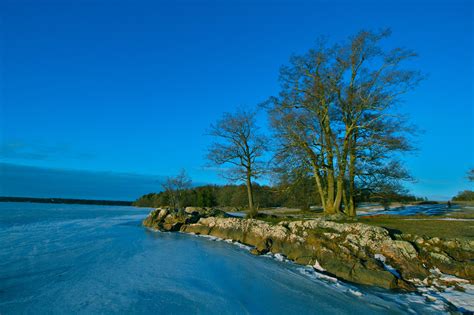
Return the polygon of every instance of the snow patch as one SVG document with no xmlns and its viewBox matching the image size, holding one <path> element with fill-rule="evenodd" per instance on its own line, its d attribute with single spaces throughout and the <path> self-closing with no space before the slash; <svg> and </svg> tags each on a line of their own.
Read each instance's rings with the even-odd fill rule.
<svg viewBox="0 0 474 315">
<path fill-rule="evenodd" d="M 359 297 L 364 295 L 359 291 L 351 289 L 348 289 L 348 292 L 354 295 Z"/>
<path fill-rule="evenodd" d="M 274 259 L 281 262 L 289 262 L 289 261 L 284 255 L 280 253 L 276 253 L 274 254 L 270 252 L 267 253 L 262 256 Z"/>
<path fill-rule="evenodd" d="M 318 272 L 314 270 L 313 266 L 309 266 L 306 268 L 298 268 L 297 270 L 301 273 L 310 277 L 314 279 L 324 280 L 329 281 L 334 283 L 338 283 L 338 282 L 337 278 Z"/>
<path fill-rule="evenodd" d="M 465 313 L 474 313 L 474 285 L 470 284 L 468 280 L 451 275 L 443 273 L 436 267 L 429 270 L 432 275 L 421 281 L 420 279 L 412 279 L 409 281 L 417 286 L 417 289 L 427 301 L 433 303 L 435 308 L 444 307 L 445 310 L 452 310 L 453 307 L 458 311 Z M 462 290 L 459 290 L 454 286 L 449 287 L 442 284 L 439 281 L 446 283 L 454 283 Z M 430 287 L 429 285 L 429 278 L 432 279 Z"/>
<path fill-rule="evenodd" d="M 214 236 L 208 235 L 198 235 L 201 237 L 206 238 L 212 241 L 216 241 L 223 240 L 219 238 Z"/>
<path fill-rule="evenodd" d="M 276 253 L 275 255 L 274 253 L 274 258 L 279 261 L 282 262 L 286 260 L 286 258 L 280 253 Z"/>
<path fill-rule="evenodd" d="M 464 312 L 474 312 L 474 285 L 469 284 L 465 284 L 461 286 L 465 292 L 461 292 L 457 290 L 452 287 L 450 288 L 446 288 L 444 292 L 439 292 L 440 297 L 441 296 L 454 305 L 460 310 Z"/>
<path fill-rule="evenodd" d="M 465 279 L 459 278 L 455 276 L 446 274 L 443 274 L 441 278 L 440 276 L 440 280 L 442 280 L 446 282 L 452 282 L 465 283 L 469 283 L 469 281 Z"/>
<path fill-rule="evenodd" d="M 246 245 L 239 242 L 234 241 L 232 244 L 235 245 L 240 248 L 245 250 L 249 251 L 253 248 L 250 246 Z"/>
<path fill-rule="evenodd" d="M 327 271 L 319 264 L 318 260 L 316 260 L 313 266 L 313 268 L 319 271 Z"/>
<path fill-rule="evenodd" d="M 398 278 L 400 278 L 400 275 L 396 269 L 390 265 L 386 263 L 386 258 L 384 255 L 380 254 L 375 254 L 374 257 L 375 259 L 381 261 L 384 267 L 384 268 Z"/>
<path fill-rule="evenodd" d="M 209 235 L 197 235 L 197 236 L 206 238 L 212 241 L 222 241 L 236 246 L 242 249 L 249 251 L 253 248 L 252 247 L 233 240 L 231 239 L 224 239 L 217 237 Z"/>
</svg>

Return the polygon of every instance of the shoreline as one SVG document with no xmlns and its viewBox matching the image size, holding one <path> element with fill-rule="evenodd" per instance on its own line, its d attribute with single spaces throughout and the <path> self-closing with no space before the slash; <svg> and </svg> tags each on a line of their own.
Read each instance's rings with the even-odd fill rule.
<svg viewBox="0 0 474 315">
<path fill-rule="evenodd" d="M 251 253 L 257 255 L 270 254 L 303 266 L 309 266 L 322 275 L 352 283 L 377 287 L 403 292 L 416 292 L 426 297 L 427 301 L 441 299 L 446 292 L 450 292 L 451 296 L 459 295 L 456 307 L 460 311 L 473 312 L 474 307 L 463 301 L 474 297 L 474 242 L 455 239 L 447 240 L 409 235 L 390 235 L 389 231 L 383 228 L 355 222 L 347 223 L 334 222 L 323 218 L 303 221 L 284 221 L 277 224 L 271 224 L 259 220 L 230 217 L 225 212 L 215 209 L 195 208 L 189 207 L 183 212 L 177 212 L 166 209 L 157 209 L 152 211 L 143 222 L 143 226 L 162 231 L 179 232 L 220 239 L 232 243 L 237 242 L 249 248 Z"/>
<path fill-rule="evenodd" d="M 93 205 L 116 206 L 133 206 L 133 201 L 115 200 L 86 199 L 68 198 L 41 197 L 20 197 L 4 196 L 0 196 L 0 202 L 5 202 L 28 203 L 35 203 L 58 204 L 70 204 Z"/>
<path fill-rule="evenodd" d="M 388 290 L 389 293 L 413 294 L 421 298 L 430 303 L 434 310 L 439 310 L 451 312 L 460 312 L 463 314 L 472 314 L 474 311 L 474 305 L 472 302 L 474 298 L 474 285 L 467 283 L 464 292 L 450 290 L 446 291 L 441 291 L 436 288 L 421 285 L 416 287 L 416 290 L 412 292 L 407 292 Z M 360 297 L 364 295 L 358 283 L 352 283 L 336 277 L 327 274 L 320 266 L 302 265 L 288 259 L 280 253 L 273 253 L 269 252 L 258 256 L 265 258 L 272 259 L 281 263 L 290 264 L 304 276 L 316 281 L 323 283 L 327 286 L 340 290 L 340 286 L 344 287 L 343 291 L 351 294 L 356 297 Z M 230 239 L 223 239 L 215 236 L 195 234 L 196 233 L 177 232 L 185 235 L 198 237 L 206 239 L 210 241 L 219 242 L 223 242 L 237 247 L 251 254 L 252 247 Z M 153 232 L 171 233 L 158 230 L 152 229 Z M 439 270 L 433 270 L 434 274 L 439 273 Z M 463 279 L 456 279 L 463 283 Z M 442 275 L 446 277 L 451 277 L 448 275 Z M 370 288 L 374 286 L 365 286 Z"/>
</svg>

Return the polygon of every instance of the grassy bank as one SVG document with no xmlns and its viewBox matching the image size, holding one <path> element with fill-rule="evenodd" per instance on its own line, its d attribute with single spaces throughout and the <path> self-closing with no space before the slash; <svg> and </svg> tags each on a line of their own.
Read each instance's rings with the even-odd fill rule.
<svg viewBox="0 0 474 315">
<path fill-rule="evenodd" d="M 446 220 L 445 216 L 436 217 L 430 216 L 418 216 L 414 217 L 400 216 L 375 216 L 360 218 L 358 222 L 382 227 L 387 229 L 394 234 L 414 234 L 422 236 L 445 238 L 458 238 L 474 240 L 474 221 L 466 221 Z"/>
<path fill-rule="evenodd" d="M 457 209 L 444 215 L 431 216 L 423 215 L 402 216 L 390 215 L 379 215 L 358 217 L 356 222 L 382 227 L 387 229 L 393 234 L 414 234 L 422 236 L 445 238 L 457 238 L 474 240 L 474 209 L 469 207 L 472 203 L 461 206 L 461 209 Z M 263 213 L 258 219 L 275 224 L 282 221 L 290 221 L 310 219 L 316 218 L 322 216 L 321 212 L 305 211 L 294 209 L 273 211 L 270 209 L 266 209 L 260 212 Z M 353 223 L 353 221 L 348 221 L 345 223 Z"/>
</svg>

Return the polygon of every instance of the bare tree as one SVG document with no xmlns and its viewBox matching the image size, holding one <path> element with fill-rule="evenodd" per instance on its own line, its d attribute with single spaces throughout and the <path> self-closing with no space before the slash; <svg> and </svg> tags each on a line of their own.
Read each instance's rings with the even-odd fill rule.
<svg viewBox="0 0 474 315">
<path fill-rule="evenodd" d="M 241 181 L 245 182 L 247 189 L 249 212 L 249 216 L 254 217 L 257 213 L 254 203 L 254 197 L 252 181 L 262 175 L 264 170 L 264 165 L 261 159 L 266 149 L 266 140 L 264 136 L 259 133 L 259 129 L 256 124 L 256 111 L 239 110 L 234 113 L 225 113 L 221 119 L 215 124 L 211 125 L 209 134 L 217 139 L 209 148 L 207 158 L 214 164 L 220 166 L 228 165 L 229 168 L 222 169 L 221 175 L 231 181 Z"/>
<path fill-rule="evenodd" d="M 185 190 L 190 188 L 192 183 L 191 179 L 187 175 L 184 169 L 175 177 L 168 177 L 162 185 L 162 187 L 167 194 L 170 205 L 173 209 L 180 209 L 183 207 L 184 195 Z"/>
<path fill-rule="evenodd" d="M 280 149 L 278 154 L 284 161 L 296 155 L 310 166 L 325 213 L 332 214 L 340 212 L 343 203 L 347 214 L 355 216 L 354 198 L 356 177 L 362 175 L 361 163 L 369 165 L 384 159 L 388 159 L 393 152 L 408 150 L 409 146 L 405 135 L 409 130 L 395 110 L 401 96 L 417 84 L 421 76 L 417 71 L 405 70 L 400 67 L 403 62 L 416 56 L 412 51 L 398 48 L 388 51 L 381 48 L 380 41 L 390 35 L 390 31 L 383 31 L 378 33 L 361 31 L 346 42 L 330 47 L 323 41 L 314 49 L 302 56 L 292 57 L 290 66 L 283 68 L 281 72 L 282 89 L 279 96 L 271 99 L 267 104 L 271 122 L 279 142 Z"/>
</svg>

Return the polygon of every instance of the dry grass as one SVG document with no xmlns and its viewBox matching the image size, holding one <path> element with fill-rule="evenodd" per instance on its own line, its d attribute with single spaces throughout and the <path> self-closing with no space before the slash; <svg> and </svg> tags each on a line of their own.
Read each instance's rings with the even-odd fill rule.
<svg viewBox="0 0 474 315">
<path fill-rule="evenodd" d="M 375 216 L 360 218 L 357 222 L 383 227 L 395 234 L 405 233 L 431 237 L 448 238 L 460 238 L 474 240 L 474 221 L 466 221 L 444 220 L 445 216 L 434 217 L 432 216 L 379 216 Z"/>
<path fill-rule="evenodd" d="M 431 237 L 448 238 L 460 238 L 474 240 L 474 210 L 472 203 L 464 206 L 459 209 L 444 215 L 434 216 L 419 215 L 407 216 L 382 215 L 359 217 L 356 222 L 387 228 L 393 234 L 405 233 Z M 290 211 L 273 211 L 266 209 L 265 213 L 273 216 L 258 218 L 264 221 L 275 224 L 282 221 L 291 221 L 317 218 L 322 215 L 320 212 L 291 209 Z M 343 221 L 346 223 L 353 223 L 353 221 Z"/>
</svg>

